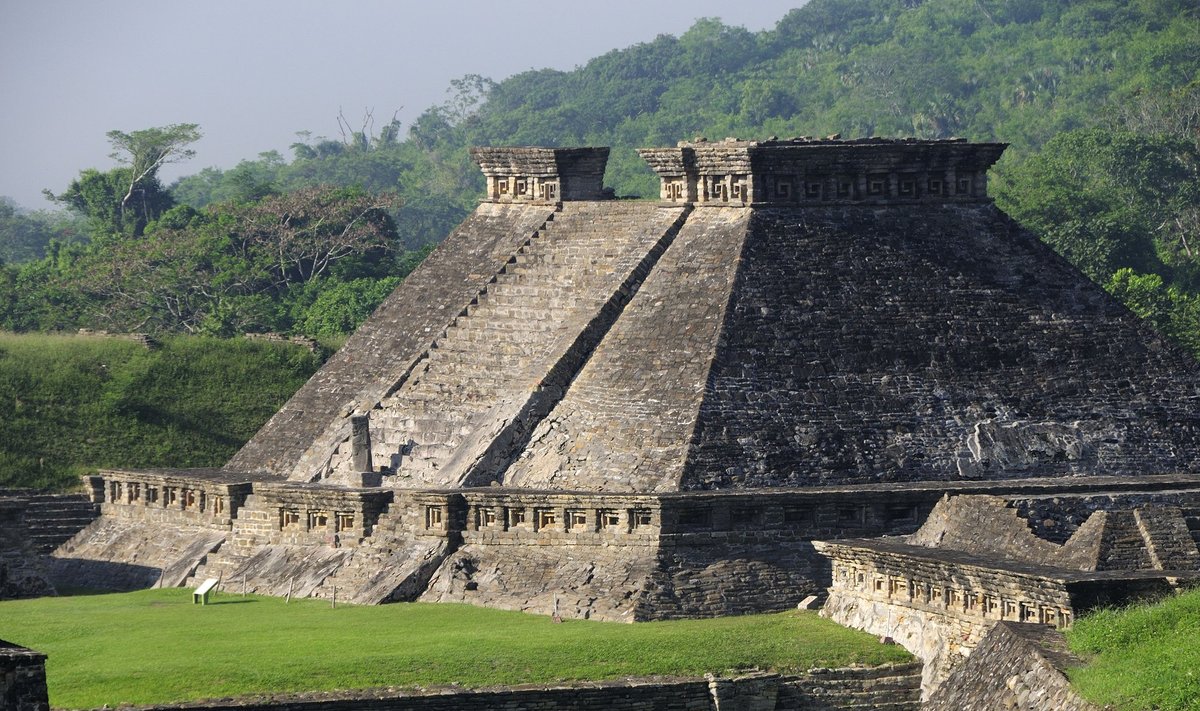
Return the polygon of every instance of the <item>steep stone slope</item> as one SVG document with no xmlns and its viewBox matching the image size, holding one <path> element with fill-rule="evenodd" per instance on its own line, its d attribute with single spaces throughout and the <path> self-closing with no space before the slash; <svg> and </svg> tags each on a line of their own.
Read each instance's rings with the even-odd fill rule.
<svg viewBox="0 0 1200 711">
<path fill-rule="evenodd" d="M 504 476 L 505 485 L 583 490 L 658 491 L 1069 475 L 1133 474 L 1197 467 L 1200 450 L 1200 370 L 1195 362 L 1150 331 L 1115 301 L 988 203 L 961 204 L 769 208 L 698 208 L 559 405 L 534 433 L 529 449 Z"/>
<path fill-rule="evenodd" d="M 150 587 L 172 587 L 184 584 L 202 563 L 207 555 L 218 549 L 226 539 L 224 531 L 144 520 L 140 521 L 102 516 L 54 552 L 47 562 L 54 584 L 118 590 L 133 590 Z"/>
<path fill-rule="evenodd" d="M 1196 468 L 1200 451 L 1200 372 L 1195 361 L 1163 341 L 1104 292 L 992 206 L 985 204 L 756 210 L 714 368 L 710 374 L 686 473 L 678 484 L 684 489 L 798 485 L 833 482 L 1117 474 Z"/>
<path fill-rule="evenodd" d="M 371 408 L 428 348 L 435 336 L 472 301 L 485 285 L 553 213 L 553 206 L 485 204 L 480 205 L 396 290 L 330 360 L 226 465 L 231 470 L 306 480 L 318 474 L 326 464 L 333 446 L 349 432 L 349 416 L 364 403 Z"/>
</svg>

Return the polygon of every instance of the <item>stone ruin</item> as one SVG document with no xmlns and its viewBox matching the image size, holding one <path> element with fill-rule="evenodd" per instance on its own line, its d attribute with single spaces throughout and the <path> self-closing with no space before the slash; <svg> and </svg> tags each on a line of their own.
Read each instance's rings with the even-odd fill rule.
<svg viewBox="0 0 1200 711">
<path fill-rule="evenodd" d="M 995 622 L 1031 621 L 1060 627 L 1097 600 L 1145 593 L 1196 575 L 1200 516 L 1200 367 L 998 209 L 987 196 L 987 172 L 1006 146 L 957 140 L 800 140 L 684 142 L 639 152 L 662 181 L 659 201 L 614 200 L 602 184 L 607 148 L 477 148 L 471 152 L 488 180 L 481 204 L 223 469 L 103 472 L 88 481 L 102 515 L 51 558 L 50 578 L 94 586 L 184 585 L 215 576 L 251 591 L 377 603 L 401 600 L 458 601 L 541 613 L 629 621 L 781 610 L 833 586 L 827 615 L 895 637 L 930 661 L 970 649 Z M 969 643 L 927 643 L 879 622 L 899 609 Z"/>
</svg>

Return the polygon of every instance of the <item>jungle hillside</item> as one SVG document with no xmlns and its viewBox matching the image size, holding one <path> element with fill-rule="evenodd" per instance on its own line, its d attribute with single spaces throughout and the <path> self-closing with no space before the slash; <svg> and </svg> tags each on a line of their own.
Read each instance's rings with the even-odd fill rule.
<svg viewBox="0 0 1200 711">
<path fill-rule="evenodd" d="M 466 153 L 471 145 L 611 145 L 607 184 L 628 198 L 657 196 L 656 179 L 633 149 L 676 144 L 678 140 L 807 136 L 961 138 L 1011 144 L 991 176 L 996 203 L 1166 336 L 1200 357 L 1200 46 L 1200 8 L 1187 0 L 812 0 L 760 33 L 702 18 L 684 33 L 608 52 L 570 71 L 532 70 L 501 79 L 470 74 L 452 82 L 444 100 L 407 125 L 372 114 L 346 115 L 331 107 L 335 135 L 298 134 L 288 155 L 266 151 L 226 170 L 209 167 L 165 185 L 158 173 L 167 164 L 191 165 L 203 126 L 116 127 L 107 133 L 113 164 L 81 167 L 74 181 L 46 190 L 57 210 L 31 211 L 0 197 L 0 329 L 34 339 L 85 330 L 149 334 L 173 345 L 197 336 L 216 353 L 244 334 L 275 333 L 321 340 L 317 355 L 246 353 L 241 345 L 226 347 L 228 360 L 284 359 L 289 365 L 250 376 L 279 390 L 257 414 L 262 421 L 478 202 L 483 178 Z M 133 462 L 95 452 L 151 451 L 106 443 L 109 435 L 86 424 L 110 417 L 100 414 L 54 438 L 54 451 L 30 434 L 61 415 L 38 394 L 48 378 L 57 398 L 72 398 L 80 410 L 125 414 L 147 424 L 146 437 L 163 439 L 152 426 L 163 415 L 145 402 L 188 404 L 199 399 L 169 388 L 182 378 L 154 380 L 153 399 L 136 383 L 155 368 L 139 353 L 130 375 L 116 383 L 118 354 L 83 358 L 56 341 L 0 342 L 0 408 L 22 425 L 0 431 L 0 486 L 26 482 L 30 462 L 60 461 L 66 466 L 185 464 L 218 466 L 261 422 L 243 422 L 219 435 L 221 446 L 174 444 L 171 454 L 137 456 Z M 180 429 L 211 421 L 232 422 L 245 403 L 232 396 L 225 408 L 171 415 Z M 57 487 L 67 480 L 65 469 L 37 482 Z M 160 358 L 191 346 L 169 345 Z"/>
</svg>

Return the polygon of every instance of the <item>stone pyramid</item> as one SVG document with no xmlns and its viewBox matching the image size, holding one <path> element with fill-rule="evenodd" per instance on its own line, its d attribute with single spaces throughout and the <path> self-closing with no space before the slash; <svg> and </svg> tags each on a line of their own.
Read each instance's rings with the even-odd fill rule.
<svg viewBox="0 0 1200 711">
<path fill-rule="evenodd" d="M 986 195 L 986 172 L 1004 146 L 942 140 L 699 142 L 641 152 L 662 179 L 660 202 L 606 200 L 600 185 L 608 149 L 475 149 L 489 183 L 486 200 L 385 303 L 333 359 L 227 464 L 229 469 L 302 481 L 361 483 L 361 469 L 373 469 L 387 486 L 448 488 L 491 484 L 532 489 L 650 492 L 907 481 L 1009 478 L 1196 470 L 1200 451 L 1198 364 L 1149 330 L 1111 297 L 998 210 Z M 354 456 L 353 418 L 360 417 L 359 449 L 370 451 L 370 466 Z"/>
<path fill-rule="evenodd" d="M 640 152 L 662 181 L 658 201 L 614 200 L 602 187 L 607 148 L 481 148 L 472 152 L 488 180 L 484 201 L 221 471 L 106 471 L 88 481 L 102 517 L 55 554 L 59 570 L 77 585 L 128 586 L 135 579 L 240 581 L 250 591 L 377 603 L 401 600 L 452 601 L 569 616 L 632 621 L 787 609 L 831 586 L 831 563 L 814 542 L 913 534 L 945 495 L 988 494 L 1003 510 L 988 528 L 963 514 L 962 531 L 1016 530 L 1022 535 L 996 538 L 1039 555 L 1058 555 L 1066 538 L 1081 530 L 1072 549 L 1093 568 L 1194 563 L 1199 531 L 1200 367 L 1007 217 L 987 197 L 987 171 L 1005 147 L 960 140 L 700 141 Z M 1062 540 L 1041 547 L 1020 544 L 1051 524 Z"/>
</svg>

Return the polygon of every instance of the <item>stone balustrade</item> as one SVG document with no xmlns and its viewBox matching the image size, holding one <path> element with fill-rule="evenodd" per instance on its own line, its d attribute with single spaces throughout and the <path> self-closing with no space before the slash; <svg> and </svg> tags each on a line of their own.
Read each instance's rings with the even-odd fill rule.
<svg viewBox="0 0 1200 711">
<path fill-rule="evenodd" d="M 470 150 L 472 159 L 479 165 L 486 178 L 487 186 L 485 202 L 552 203 L 580 200 L 595 200 L 604 198 L 603 177 L 609 152 L 608 147 L 556 148 L 524 147 L 475 147 Z"/>
<path fill-rule="evenodd" d="M 154 520 L 169 523 L 188 523 L 208 528 L 229 529 L 252 489 L 252 484 L 243 477 L 218 470 L 160 470 L 106 470 L 84 479 L 93 502 L 101 505 L 101 513 L 110 517 Z"/>
<path fill-rule="evenodd" d="M 337 547 L 353 547 L 371 534 L 374 526 L 393 499 L 393 491 L 384 489 L 347 488 L 286 482 L 256 482 L 252 500 L 247 502 L 246 515 L 239 518 L 234 527 L 235 537 L 252 537 L 256 544 L 333 545 Z"/>
<path fill-rule="evenodd" d="M 987 169 L 997 160 L 1007 144 L 969 143 L 960 139 L 938 140 L 895 139 L 819 140 L 802 138 L 789 140 L 697 142 L 681 142 L 677 147 L 639 149 L 639 153 L 661 178 L 660 199 L 665 202 L 723 206 L 816 205 L 835 203 L 957 202 L 987 200 Z"/>
</svg>

